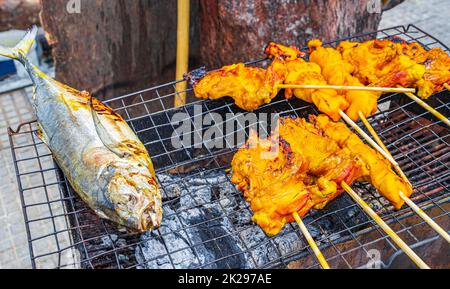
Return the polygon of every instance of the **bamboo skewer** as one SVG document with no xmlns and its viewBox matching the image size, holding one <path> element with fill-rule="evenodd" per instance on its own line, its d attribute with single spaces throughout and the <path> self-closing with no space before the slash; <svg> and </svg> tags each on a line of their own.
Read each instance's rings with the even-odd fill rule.
<svg viewBox="0 0 450 289">
<path fill-rule="evenodd" d="M 400 190 L 400 196 L 411 209 L 416 213 L 429 225 L 448 242 L 450 243 L 450 235 L 441 227 L 433 220 L 418 206 L 408 197 L 404 195 L 404 193 Z M 392 156 L 389 151 L 371 125 L 364 115 L 359 111 L 359 116 L 380 147 L 382 147 L 388 154 Z M 395 167 L 400 176 L 406 181 L 411 184 L 406 176 L 400 166 Z"/>
<path fill-rule="evenodd" d="M 360 198 L 358 194 L 356 194 L 350 186 L 343 181 L 341 184 L 342 187 L 350 196 L 383 230 L 405 253 L 419 268 L 424 269 L 431 269 L 410 247 L 389 227 L 373 210 L 365 201 Z"/>
<path fill-rule="evenodd" d="M 345 182 L 341 182 L 341 186 L 351 197 L 391 238 L 420 269 L 430 269 L 428 265 L 389 227 L 370 207 L 367 203 L 362 200 Z M 280 84 L 277 88 L 304 89 L 325 89 L 348 90 L 374 91 L 387 92 L 400 92 L 404 93 L 433 114 L 445 123 L 450 126 L 450 121 L 441 114 L 411 93 L 416 90 L 412 88 L 395 88 L 373 87 L 344 86 L 324 85 L 307 85 L 285 84 Z M 352 127 L 370 144 L 392 164 L 403 179 L 410 183 L 408 179 L 397 162 L 395 161 L 390 153 L 373 128 L 362 113 L 359 111 L 359 116 L 377 142 L 373 141 L 346 113 L 340 110 L 338 114 Z M 400 196 L 405 202 L 409 206 L 437 232 L 449 242 L 449 237 L 446 231 L 438 225 L 422 210 L 400 191 Z M 300 218 L 296 212 L 293 216 L 323 268 L 329 268 L 325 259 Z M 450 87 L 444 86 L 448 89 Z"/>
<path fill-rule="evenodd" d="M 424 269 L 429 269 L 428 265 L 425 264 L 409 247 L 366 203 L 344 182 L 342 182 L 341 185 L 344 189 L 363 209 L 393 240 L 413 261 L 419 268 Z M 379 152 L 387 159 L 388 159 L 393 166 L 400 171 L 402 175 L 406 178 L 407 182 L 410 183 L 406 176 L 401 169 L 397 162 L 395 161 L 382 142 L 380 141 L 382 145 L 377 144 L 352 120 L 341 110 L 340 113 L 341 117 L 361 135 L 367 141 Z M 359 117 L 363 116 L 362 120 L 366 118 L 360 113 L 359 113 Z M 370 126 L 377 137 L 379 139 L 378 135 L 375 132 L 371 126 Z M 433 223 L 443 231 L 437 224 L 433 222 Z M 432 221 L 424 212 L 424 214 Z M 399 195 L 402 197 L 402 194 Z M 439 233 L 439 230 L 436 231 Z M 369 125 L 368 121 L 366 120 Z"/>
<path fill-rule="evenodd" d="M 400 88 L 380 87 L 358 86 L 353 86 L 331 85 L 322 85 L 300 84 L 279 84 L 277 88 L 300 89 L 324 89 L 347 90 L 369 91 L 388 92 L 398 92 L 402 93 L 415 92 L 415 88 Z"/>
<path fill-rule="evenodd" d="M 425 102 L 424 101 L 413 94 L 411 93 L 405 93 L 406 97 L 407 96 L 413 100 L 421 106 L 428 111 L 433 115 L 443 122 L 448 126 L 450 126 L 450 120 L 448 119 L 443 115 Z"/>
<path fill-rule="evenodd" d="M 436 223 L 418 206 L 409 198 L 403 195 L 403 192 L 400 192 L 400 196 L 411 209 L 412 209 L 428 224 L 439 234 L 449 243 L 450 243 L 450 237 L 448 233 L 441 227 Z"/>
<path fill-rule="evenodd" d="M 178 19 L 177 26 L 177 49 L 176 72 L 176 80 L 183 79 L 184 74 L 188 71 L 189 43 L 189 33 L 190 11 L 190 1 L 186 0 L 178 0 L 177 7 L 177 15 Z M 185 92 L 187 85 L 186 81 L 183 81 L 176 84 L 176 92 L 175 96 L 174 105 L 176 107 L 186 104 L 186 94 Z"/>
<path fill-rule="evenodd" d="M 407 182 L 411 184 L 409 180 L 399 165 L 392 156 L 387 148 L 377 134 L 364 115 L 360 112 L 358 112 L 360 118 L 375 140 L 375 142 L 352 120 L 341 109 L 339 112 L 342 118 L 352 127 L 368 142 L 392 164 L 400 176 Z M 450 238 L 449 234 L 435 222 L 409 198 L 405 196 L 403 192 L 400 192 L 400 196 L 405 202 L 412 209 L 428 224 L 449 243 Z M 450 124 L 449 120 L 420 99 L 410 93 L 406 92 L 405 94 L 420 104 L 434 115 L 446 123 Z M 312 85 L 279 85 L 280 88 L 295 88 L 299 89 L 316 88 L 325 88 L 342 89 L 346 87 L 344 86 Z M 387 88 L 377 88 L 378 91 L 391 92 L 395 92 Z M 448 89 L 450 88 L 447 84 L 443 85 Z M 411 91 L 415 89 L 407 89 Z"/>
<path fill-rule="evenodd" d="M 341 110 L 340 109 L 339 113 L 344 120 L 354 129 L 374 148 L 387 159 L 388 159 L 391 164 L 395 167 L 399 166 L 397 162 L 383 149 L 371 138 L 346 114 Z"/>
<path fill-rule="evenodd" d="M 391 154 L 372 126 L 364 115 L 360 110 L 358 114 L 363 123 L 370 133 L 375 140 L 378 145 L 393 159 L 392 155 Z M 404 173 L 400 166 L 398 164 L 394 167 L 398 173 L 405 181 L 411 185 L 410 181 Z"/>
<path fill-rule="evenodd" d="M 330 268 L 325 258 L 318 247 L 316 243 L 310 234 L 307 228 L 296 211 L 295 213 L 294 211 L 293 216 L 300 229 L 305 237 L 307 241 L 314 253 L 316 257 L 323 269 L 330 269 Z"/>
</svg>

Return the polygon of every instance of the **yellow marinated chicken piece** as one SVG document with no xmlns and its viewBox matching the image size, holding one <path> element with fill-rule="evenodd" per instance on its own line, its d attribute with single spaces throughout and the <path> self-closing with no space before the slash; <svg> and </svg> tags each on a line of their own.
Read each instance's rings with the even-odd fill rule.
<svg viewBox="0 0 450 289">
<path fill-rule="evenodd" d="M 235 154 L 232 163 L 233 174 L 232 181 L 244 194 L 254 213 L 253 220 L 270 236 L 276 235 L 286 223 L 293 222 L 292 213 L 296 212 L 303 217 L 311 208 L 321 209 L 330 201 L 343 192 L 338 184 L 344 180 L 351 184 L 356 176 L 356 162 L 351 159 L 349 150 L 341 148 L 331 140 L 321 135 L 321 131 L 303 119 L 296 119 L 286 118 L 281 120 L 279 131 L 279 136 L 275 135 L 266 140 L 259 139 L 255 132 L 251 132 L 248 143 Z"/>
<path fill-rule="evenodd" d="M 441 90 L 444 89 L 444 84 L 450 84 L 450 56 L 446 52 L 439 48 L 431 48 L 427 53 L 427 57 L 424 62 L 425 68 L 425 73 L 423 78 L 423 82 L 417 82 L 418 92 L 418 96 L 426 99 L 432 94 Z"/>
<path fill-rule="evenodd" d="M 397 44 L 397 50 L 399 55 L 404 55 L 408 57 L 417 63 L 424 63 L 428 57 L 428 53 L 419 43 L 415 42 L 411 42 L 411 43 L 404 41 L 399 38 L 400 42 L 396 42 Z"/>
<path fill-rule="evenodd" d="M 317 64 L 321 67 L 323 75 L 328 84 L 333 85 L 356 86 L 364 86 L 359 80 L 351 74 L 354 70 L 354 67 L 348 62 L 343 60 L 341 53 L 335 49 L 322 47 L 322 41 L 315 39 L 309 42 L 308 45 L 311 51 L 310 57 L 310 61 Z M 347 109 L 343 110 L 351 119 L 356 121 L 359 117 L 358 112 L 362 112 L 365 117 L 369 116 L 377 111 L 377 101 L 381 93 L 369 91 L 361 91 L 354 90 L 350 91 L 341 91 L 337 94 L 343 95 L 349 104 Z"/>
<path fill-rule="evenodd" d="M 266 49 L 266 53 L 270 59 L 283 59 L 287 69 L 287 75 L 284 84 L 295 84 L 326 85 L 327 83 L 322 74 L 322 71 L 319 65 L 311 62 L 307 62 L 302 59 L 297 57 L 301 52 L 295 49 L 287 47 L 271 42 Z M 329 89 L 285 89 L 285 97 L 288 99 L 294 95 L 298 98 L 310 103 L 315 104 L 319 111 L 328 115 L 334 120 L 340 120 L 339 110 L 344 110 L 350 105 L 342 95 L 338 95 L 336 90 Z"/>
<path fill-rule="evenodd" d="M 336 90 L 330 89 L 285 89 L 285 97 L 289 99 L 294 95 L 298 98 L 310 103 L 315 104 L 319 111 L 328 115 L 334 120 L 336 121 L 340 119 L 339 110 L 345 110 L 348 106 L 347 100 L 336 92 Z M 307 62 L 302 59 L 298 59 L 286 63 L 287 70 L 287 74 L 284 84 L 309 84 L 326 85 L 327 83 L 321 73 L 321 69 L 316 63 Z"/>
<path fill-rule="evenodd" d="M 278 61 L 274 61 L 268 69 L 253 67 L 248 67 L 241 63 L 226 66 L 216 71 L 210 72 L 194 85 L 194 92 L 196 97 L 213 100 L 228 96 L 233 98 L 237 106 L 245 110 L 253 110 L 266 103 L 268 103 L 276 96 L 279 91 L 277 84 L 283 83 L 286 73 L 286 68 Z"/>
<path fill-rule="evenodd" d="M 271 59 L 275 59 L 282 60 L 287 69 L 287 73 L 284 82 L 286 84 L 320 84 L 325 85 L 327 84 L 322 75 L 320 67 L 316 63 L 307 62 L 297 56 L 304 54 L 294 47 L 288 47 L 272 42 L 270 42 L 265 51 L 267 56 Z M 285 89 L 285 97 L 288 99 L 294 95 L 298 98 L 310 103 L 315 104 L 319 111 L 328 115 L 335 120 L 340 120 L 339 109 L 346 109 L 348 105 L 347 101 L 334 90 L 328 89 Z"/>
<path fill-rule="evenodd" d="M 293 46 L 286 46 L 273 42 L 269 42 L 265 50 L 265 54 L 271 59 L 281 59 L 286 61 L 290 61 L 298 59 L 300 57 L 302 57 L 306 54 L 302 52 L 297 48 Z"/>
<path fill-rule="evenodd" d="M 293 60 L 305 54 L 294 47 L 288 47 L 271 42 L 267 47 L 265 51 L 273 60 L 267 69 L 255 67 L 246 66 L 242 63 L 225 66 L 218 70 L 210 72 L 194 85 L 194 92 L 196 97 L 206 99 L 217 99 L 228 96 L 233 98 L 237 106 L 245 110 L 253 110 L 266 103 L 269 103 L 277 94 L 280 90 L 277 85 L 283 83 L 287 74 L 287 70 L 285 66 L 285 62 Z"/>
<path fill-rule="evenodd" d="M 372 40 L 361 43 L 344 41 L 336 48 L 342 55 L 343 59 L 353 65 L 355 70 L 353 74 L 356 77 L 364 84 L 385 87 L 394 87 L 400 85 L 405 87 L 409 87 L 422 78 L 425 72 L 425 67 L 412 60 L 412 58 L 419 59 L 424 56 L 415 49 L 411 48 L 416 46 L 409 46 L 384 39 L 386 40 Z"/>
<path fill-rule="evenodd" d="M 341 54 L 343 59 L 354 67 L 353 75 L 359 79 L 363 84 L 374 83 L 378 82 L 380 75 L 380 69 L 386 64 L 391 62 L 397 55 L 397 48 L 394 42 L 382 40 L 372 40 L 361 43 L 346 41 L 340 43 L 336 50 Z"/>
<path fill-rule="evenodd" d="M 434 93 L 443 89 L 443 83 L 450 83 L 450 56 L 440 48 L 433 48 L 427 51 L 418 43 L 409 43 L 405 41 L 394 41 L 386 39 L 384 40 L 372 40 L 361 43 L 344 41 L 338 46 L 337 50 L 341 53 L 343 58 L 354 66 L 355 70 L 353 74 L 365 85 L 388 87 L 400 86 L 417 88 L 417 95 L 425 99 Z"/>
<path fill-rule="evenodd" d="M 391 202 L 396 209 L 400 209 L 405 202 L 400 197 L 400 192 L 402 192 L 408 197 L 413 193 L 411 185 L 395 174 L 392 169 L 390 164 L 385 158 L 362 142 L 360 138 L 353 133 L 344 123 L 338 122 L 333 122 L 327 117 L 323 115 L 311 117 L 311 121 L 319 128 L 323 131 L 324 135 L 335 141 L 341 148 L 345 147 L 349 149 L 353 157 L 357 162 L 360 169 L 360 174 L 357 181 L 366 181 L 371 183 L 379 192 L 383 196 Z"/>
<path fill-rule="evenodd" d="M 292 221 L 290 214 L 299 210 L 306 204 L 309 194 L 303 181 L 304 177 L 305 164 L 303 159 L 299 156 L 291 155 L 281 147 L 277 146 L 276 157 L 273 161 L 263 155 L 269 153 L 273 144 L 271 140 L 260 140 L 255 132 L 251 131 L 247 144 L 237 152 L 233 159 L 232 163 L 233 173 L 232 182 L 238 186 L 238 189 L 244 192 L 244 196 L 254 212 L 253 221 L 259 225 L 268 235 L 273 236 L 277 234 L 286 223 Z"/>
</svg>

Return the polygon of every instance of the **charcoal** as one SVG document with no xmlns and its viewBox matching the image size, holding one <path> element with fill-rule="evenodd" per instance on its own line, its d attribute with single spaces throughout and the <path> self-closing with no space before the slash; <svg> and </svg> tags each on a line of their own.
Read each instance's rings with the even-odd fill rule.
<svg viewBox="0 0 450 289">
<path fill-rule="evenodd" d="M 104 248 L 113 248 L 115 243 L 118 239 L 118 236 L 115 234 L 110 234 L 106 236 L 104 236 L 101 238 L 102 244 L 100 245 Z"/>
<path fill-rule="evenodd" d="M 137 268 L 151 268 L 155 269 L 178 268 L 182 269 L 201 268 L 221 269 L 226 268 L 255 268 L 281 266 L 288 261 L 297 259 L 308 254 L 306 241 L 294 225 L 287 225 L 277 236 L 270 238 L 251 220 L 252 214 L 242 195 L 229 180 L 229 176 L 222 170 L 196 171 L 187 174 L 159 174 L 158 178 L 165 192 L 166 203 L 163 207 L 164 217 L 161 227 L 156 231 L 144 233 L 141 237 L 141 245 L 135 248 L 136 261 L 140 264 Z M 318 245 L 327 245 L 327 240 L 336 240 L 349 233 L 344 225 L 351 226 L 363 223 L 367 218 L 351 200 L 344 195 L 329 204 L 325 209 L 311 212 L 312 217 L 307 215 L 304 219 L 311 234 L 317 241 Z M 346 207 L 340 217 L 328 212 Z"/>
</svg>

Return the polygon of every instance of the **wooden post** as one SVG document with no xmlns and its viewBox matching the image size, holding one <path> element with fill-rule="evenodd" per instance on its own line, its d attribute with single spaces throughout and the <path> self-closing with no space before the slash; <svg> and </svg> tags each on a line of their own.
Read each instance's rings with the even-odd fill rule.
<svg viewBox="0 0 450 289">
<path fill-rule="evenodd" d="M 263 50 L 269 41 L 274 41 L 289 45 L 293 44 L 301 46 L 306 45 L 307 41 L 315 37 L 326 40 L 330 40 L 359 33 L 376 30 L 381 19 L 381 11 L 375 11 L 370 6 L 375 0 L 306 0 L 284 1 L 248 0 L 200 0 L 200 37 L 202 62 L 210 69 L 237 62 L 257 59 L 263 57 Z"/>
<path fill-rule="evenodd" d="M 53 48 L 53 54 L 56 64 L 56 78 L 61 81 L 75 88 L 88 90 L 101 99 L 105 99 L 147 88 L 166 82 L 173 81 L 175 73 L 177 35 L 176 30 L 177 17 L 176 12 L 176 1 L 158 0 L 82 0 L 78 9 L 67 9 L 68 1 L 54 0 L 42 0 L 41 20 L 49 41 Z M 193 55 L 198 45 L 194 40 L 191 44 Z M 168 98 L 165 105 L 172 106 L 174 100 Z"/>
<path fill-rule="evenodd" d="M 189 48 L 189 34 L 190 12 L 190 5 L 189 0 L 178 0 L 177 15 L 178 15 L 177 32 L 177 51 L 176 74 L 176 80 L 183 79 L 184 74 L 188 72 Z M 184 92 L 186 89 L 186 82 L 181 82 L 176 85 L 176 91 L 180 93 L 175 94 L 175 98 L 174 105 L 176 107 L 186 104 L 186 93 Z"/>
<path fill-rule="evenodd" d="M 38 24 L 39 22 L 40 0 L 0 0 L 0 31 L 12 29 L 26 29 L 30 28 L 34 24 Z"/>
</svg>

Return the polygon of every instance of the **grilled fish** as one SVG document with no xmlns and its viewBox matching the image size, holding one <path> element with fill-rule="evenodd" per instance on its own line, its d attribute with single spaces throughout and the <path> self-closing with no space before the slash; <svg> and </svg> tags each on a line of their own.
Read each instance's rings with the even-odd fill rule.
<svg viewBox="0 0 450 289">
<path fill-rule="evenodd" d="M 26 55 L 33 45 L 37 30 L 34 26 L 14 48 L 0 47 L 0 55 L 14 59 L 22 63 L 25 67 L 34 84 L 34 94 L 32 102 L 38 122 L 38 136 L 49 148 L 54 158 L 64 173 L 73 188 L 86 203 L 102 218 L 108 219 L 139 232 L 150 230 L 159 227 L 162 217 L 162 204 L 160 191 L 156 180 L 154 168 L 149 155 L 141 142 L 121 116 L 117 114 L 109 107 L 92 97 L 86 92 L 81 92 L 65 85 L 49 77 L 42 72 L 27 59 Z"/>
</svg>

